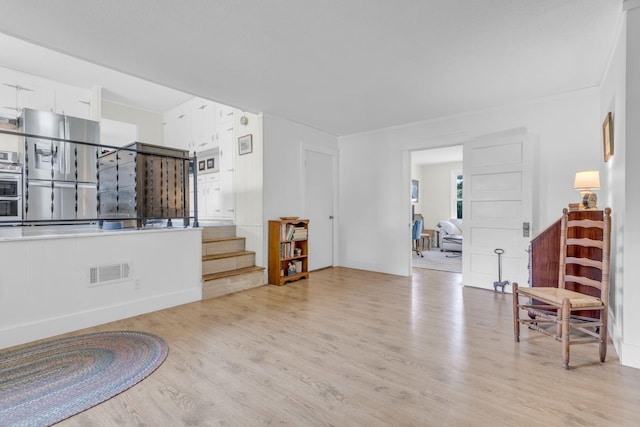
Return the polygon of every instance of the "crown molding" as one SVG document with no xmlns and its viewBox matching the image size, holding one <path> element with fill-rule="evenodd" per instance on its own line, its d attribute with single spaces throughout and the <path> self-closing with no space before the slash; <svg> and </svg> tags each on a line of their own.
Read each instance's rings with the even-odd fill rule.
<svg viewBox="0 0 640 427">
<path fill-rule="evenodd" d="M 640 0 L 624 0 L 623 3 L 623 10 L 626 11 L 640 7 Z"/>
</svg>

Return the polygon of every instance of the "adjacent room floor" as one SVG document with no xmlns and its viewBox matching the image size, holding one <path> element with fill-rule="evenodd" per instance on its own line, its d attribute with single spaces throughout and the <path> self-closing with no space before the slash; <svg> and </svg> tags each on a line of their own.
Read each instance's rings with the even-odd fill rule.
<svg viewBox="0 0 640 427">
<path fill-rule="evenodd" d="M 439 249 L 435 248 L 429 251 L 422 249 L 420 252 L 422 256 L 417 255 L 415 251 L 412 252 L 412 266 L 418 268 L 423 268 L 458 273 L 462 273 L 462 259 L 461 252 L 441 251 Z"/>
</svg>

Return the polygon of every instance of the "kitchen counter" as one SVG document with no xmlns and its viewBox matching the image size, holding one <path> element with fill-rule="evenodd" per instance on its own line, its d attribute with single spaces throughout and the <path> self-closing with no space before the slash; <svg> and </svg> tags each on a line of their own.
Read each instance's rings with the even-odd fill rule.
<svg viewBox="0 0 640 427">
<path fill-rule="evenodd" d="M 77 225 L 49 225 L 27 226 L 4 226 L 0 227 L 0 242 L 20 240 L 31 240 L 54 239 L 69 238 L 86 237 L 123 234 L 162 232 L 181 231 L 186 229 L 181 224 L 172 228 L 156 226 L 148 226 L 142 229 L 131 228 L 109 229 L 100 229 L 97 224 L 81 224 Z"/>
</svg>

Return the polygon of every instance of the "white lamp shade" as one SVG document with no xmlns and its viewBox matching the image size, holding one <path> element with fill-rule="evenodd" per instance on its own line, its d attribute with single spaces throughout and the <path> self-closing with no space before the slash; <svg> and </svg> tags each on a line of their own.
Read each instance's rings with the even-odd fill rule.
<svg viewBox="0 0 640 427">
<path fill-rule="evenodd" d="M 576 172 L 573 189 L 577 190 L 585 190 L 600 189 L 599 171 L 595 170 L 588 170 L 586 171 L 580 171 Z"/>
</svg>

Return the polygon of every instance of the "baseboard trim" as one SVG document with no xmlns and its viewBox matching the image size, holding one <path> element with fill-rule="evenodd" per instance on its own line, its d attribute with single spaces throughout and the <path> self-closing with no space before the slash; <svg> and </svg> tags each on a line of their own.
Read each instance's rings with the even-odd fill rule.
<svg viewBox="0 0 640 427">
<path fill-rule="evenodd" d="M 621 344 L 620 361 L 622 365 L 635 368 L 640 369 L 640 346 L 628 344 L 622 342 Z"/>
<path fill-rule="evenodd" d="M 79 330 L 122 319 L 201 300 L 202 288 L 195 288 L 176 292 L 170 293 L 110 306 L 102 307 L 92 310 L 73 313 L 67 315 L 40 320 L 36 322 L 18 325 L 4 329 L 0 329 L 0 349 L 22 344 L 62 334 Z"/>
</svg>

